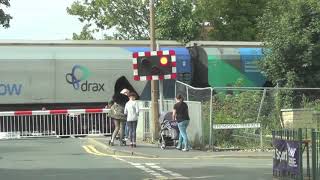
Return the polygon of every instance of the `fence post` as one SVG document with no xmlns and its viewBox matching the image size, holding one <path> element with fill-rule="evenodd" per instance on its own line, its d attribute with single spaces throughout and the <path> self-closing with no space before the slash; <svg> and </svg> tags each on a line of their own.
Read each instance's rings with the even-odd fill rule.
<svg viewBox="0 0 320 180">
<path fill-rule="evenodd" d="M 260 147 L 262 151 L 263 149 L 263 137 L 262 128 L 260 125 Z"/>
<path fill-rule="evenodd" d="M 275 159 L 276 157 L 276 149 L 274 145 L 274 143 L 277 133 L 278 135 L 277 131 L 273 130 L 272 131 L 272 146 L 274 151 L 273 155 Z M 273 163 L 273 176 L 277 175 L 277 172 L 274 171 L 274 161 Z"/>
<path fill-rule="evenodd" d="M 302 149 L 303 151 L 302 146 L 302 130 L 300 127 L 298 130 L 298 137 L 299 147 L 298 145 L 299 151 L 299 170 L 300 172 L 298 178 L 299 180 L 303 180 L 303 159 L 302 161 L 303 156 L 302 156 L 303 154 Z"/>
<path fill-rule="evenodd" d="M 316 133 L 315 129 L 312 129 L 312 136 L 311 140 L 312 152 L 312 180 L 316 180 L 318 179 L 317 174 L 317 163 L 316 158 L 317 160 L 316 156 L 317 158 L 316 153 L 317 153 L 316 150 L 317 152 L 316 145 Z"/>
<path fill-rule="evenodd" d="M 209 111 L 210 115 L 209 113 L 210 122 L 210 126 L 209 133 L 210 131 L 209 142 L 209 148 L 214 148 L 214 144 L 213 129 L 213 118 L 212 114 L 213 110 L 213 103 L 212 105 L 213 101 L 213 88 L 210 88 L 210 104 L 209 108 L 211 109 Z"/>
</svg>

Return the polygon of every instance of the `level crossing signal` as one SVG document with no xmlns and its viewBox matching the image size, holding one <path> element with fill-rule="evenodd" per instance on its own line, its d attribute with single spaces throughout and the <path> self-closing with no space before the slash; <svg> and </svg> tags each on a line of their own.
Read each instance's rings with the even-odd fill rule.
<svg viewBox="0 0 320 180">
<path fill-rule="evenodd" d="M 133 53 L 133 66 L 134 80 L 140 81 L 145 80 L 155 80 L 172 79 L 176 79 L 176 58 L 175 51 L 171 50 L 167 50 L 165 51 L 161 51 L 141 52 L 137 52 Z"/>
</svg>

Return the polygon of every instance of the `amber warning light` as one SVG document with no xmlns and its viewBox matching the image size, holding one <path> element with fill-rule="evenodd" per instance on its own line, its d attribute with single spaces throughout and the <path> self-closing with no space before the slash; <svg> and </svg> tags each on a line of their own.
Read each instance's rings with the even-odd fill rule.
<svg viewBox="0 0 320 180">
<path fill-rule="evenodd" d="M 161 65 L 164 66 L 168 65 L 168 59 L 165 55 L 164 57 L 161 57 L 160 62 Z"/>
</svg>

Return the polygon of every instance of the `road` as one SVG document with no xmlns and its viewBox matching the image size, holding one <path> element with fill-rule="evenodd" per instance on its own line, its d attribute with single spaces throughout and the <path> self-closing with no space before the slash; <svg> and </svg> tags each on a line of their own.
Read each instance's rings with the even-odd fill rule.
<svg viewBox="0 0 320 180">
<path fill-rule="evenodd" d="M 236 179 L 241 180 L 246 180 L 250 179 L 263 180 L 272 179 L 272 159 L 232 158 L 185 158 L 181 159 L 167 158 L 153 158 L 122 156 L 115 156 L 107 154 L 88 143 L 87 139 L 75 139 L 71 138 L 65 139 L 60 139 L 53 138 L 49 139 L 6 140 L 0 140 L 0 179 L 4 180 L 97 180 L 130 179 L 134 180 L 157 179 L 203 179 L 232 180 Z"/>
</svg>

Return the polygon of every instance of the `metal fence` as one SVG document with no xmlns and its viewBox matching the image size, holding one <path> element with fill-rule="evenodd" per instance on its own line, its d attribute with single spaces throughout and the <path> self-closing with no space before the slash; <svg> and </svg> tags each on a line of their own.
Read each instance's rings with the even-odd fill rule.
<svg viewBox="0 0 320 180">
<path fill-rule="evenodd" d="M 304 180 L 302 179 L 319 180 L 320 178 L 320 171 L 319 167 L 320 163 L 319 159 L 320 153 L 319 145 L 320 137 L 320 133 L 314 129 L 285 129 L 272 132 L 272 138 L 274 150 L 273 165 L 273 177 L 281 179 Z"/>
<path fill-rule="evenodd" d="M 34 111 L 30 111 L 0 112 L 0 138 L 6 138 L 35 137 L 58 136 L 74 136 L 97 135 L 111 135 L 113 127 L 111 120 L 107 115 L 110 109 L 76 109 L 74 110 L 56 110 Z"/>
<path fill-rule="evenodd" d="M 263 144 L 264 148 L 272 148 L 271 145 L 272 130 L 283 128 L 320 128 L 320 88 L 307 88 L 271 87 L 241 87 L 241 81 L 233 86 L 227 87 L 218 87 L 196 88 L 178 81 L 176 83 L 176 93 L 182 94 L 186 100 L 202 102 L 202 112 L 204 136 L 204 142 L 215 149 L 255 149 L 259 147 L 260 135 L 262 129 Z M 261 129 L 237 129 L 215 130 L 213 127 L 220 124 L 247 124 L 249 123 L 261 123 Z"/>
<path fill-rule="evenodd" d="M 314 131 L 316 130 L 312 131 L 312 174 L 313 180 L 320 180 L 320 131 Z"/>
</svg>

